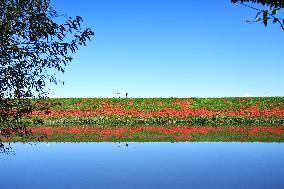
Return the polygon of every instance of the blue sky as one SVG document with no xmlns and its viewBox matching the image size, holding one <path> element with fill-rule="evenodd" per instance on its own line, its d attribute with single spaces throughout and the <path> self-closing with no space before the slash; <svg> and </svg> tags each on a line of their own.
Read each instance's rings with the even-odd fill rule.
<svg viewBox="0 0 284 189">
<path fill-rule="evenodd" d="M 266 28 L 260 24 L 247 24 L 244 19 L 254 19 L 255 12 L 243 6 L 230 4 L 230 0 L 206 1 L 170 0 L 84 0 L 78 1 L 63 0 L 57 1 L 53 0 L 53 6 L 58 12 L 73 16 L 80 15 L 84 20 L 84 26 L 91 27 L 96 34 L 86 47 L 82 47 L 74 57 L 73 62 L 68 66 L 64 75 L 57 75 L 61 80 L 65 81 L 65 85 L 51 86 L 50 97 L 118 97 L 117 92 L 123 96 L 125 92 L 129 92 L 129 97 L 214 97 L 250 95 L 255 96 L 284 96 L 284 89 L 283 85 L 284 77 L 283 71 L 284 67 L 282 52 L 283 37 L 284 33 L 277 25 L 271 25 Z"/>
</svg>

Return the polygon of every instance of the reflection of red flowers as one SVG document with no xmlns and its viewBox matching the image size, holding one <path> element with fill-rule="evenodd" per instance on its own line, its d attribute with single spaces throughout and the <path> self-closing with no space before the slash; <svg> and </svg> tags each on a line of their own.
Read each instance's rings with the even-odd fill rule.
<svg viewBox="0 0 284 189">
<path fill-rule="evenodd" d="M 245 127 L 198 127 L 182 126 L 168 127 L 146 126 L 139 127 L 115 128 L 102 128 L 80 127 L 43 127 L 31 128 L 33 133 L 44 133 L 48 135 L 59 134 L 83 134 L 94 133 L 99 135 L 102 139 L 119 138 L 124 137 L 125 134 L 129 135 L 130 139 L 133 138 L 133 134 L 138 134 L 145 131 L 156 132 L 167 135 L 175 136 L 175 138 L 184 139 L 190 138 L 190 134 L 195 133 L 201 134 L 205 134 L 215 132 L 228 132 L 232 133 L 237 132 L 241 134 L 254 134 L 261 133 L 284 134 L 284 126 L 276 127 L 257 126 Z"/>
</svg>

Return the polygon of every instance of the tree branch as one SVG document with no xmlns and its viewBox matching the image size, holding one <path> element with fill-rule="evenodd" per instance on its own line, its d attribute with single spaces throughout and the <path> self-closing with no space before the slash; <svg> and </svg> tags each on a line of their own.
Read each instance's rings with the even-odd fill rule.
<svg viewBox="0 0 284 189">
<path fill-rule="evenodd" d="M 277 21 L 282 29 L 283 31 L 284 29 L 284 24 L 279 20 L 284 20 L 283 18 L 281 18 L 277 17 L 270 13 L 269 14 L 269 10 L 265 10 L 256 8 L 252 6 L 242 3 L 238 2 L 240 5 L 247 7 L 254 10 L 258 11 L 258 13 L 262 13 L 260 12 L 265 13 L 263 12 L 267 11 L 267 15 L 269 15 L 273 19 Z"/>
</svg>

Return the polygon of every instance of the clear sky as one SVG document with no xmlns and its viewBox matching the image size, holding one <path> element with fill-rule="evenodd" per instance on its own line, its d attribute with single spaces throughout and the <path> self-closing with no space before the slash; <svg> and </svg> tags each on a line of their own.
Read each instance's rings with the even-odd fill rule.
<svg viewBox="0 0 284 189">
<path fill-rule="evenodd" d="M 130 97 L 214 97 L 251 95 L 256 96 L 284 96 L 284 89 L 283 85 L 284 77 L 283 71 L 284 67 L 283 56 L 284 32 L 276 25 L 271 25 L 266 28 L 260 24 L 247 24 L 244 19 L 254 19 L 255 12 L 243 6 L 231 4 L 229 0 L 206 1 L 170 0 L 53 0 L 53 7 L 60 13 L 65 13 L 71 16 L 83 16 L 85 26 L 91 27 L 96 34 L 86 47 L 82 47 L 74 57 L 73 62 L 68 66 L 64 75 L 59 75 L 59 78 L 65 81 L 65 85 L 51 86 L 50 97 L 118 97 L 117 92 L 121 93 L 122 97 L 127 91 Z"/>
</svg>

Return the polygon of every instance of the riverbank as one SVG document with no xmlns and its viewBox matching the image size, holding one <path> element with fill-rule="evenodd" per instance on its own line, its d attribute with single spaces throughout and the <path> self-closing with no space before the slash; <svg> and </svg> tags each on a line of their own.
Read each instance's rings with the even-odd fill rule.
<svg viewBox="0 0 284 189">
<path fill-rule="evenodd" d="M 253 98 L 111 98 L 107 99 L 101 98 L 69 98 L 47 99 L 42 102 L 35 102 L 37 105 L 35 110 L 23 120 L 32 135 L 28 135 L 24 137 L 18 137 L 15 135 L 9 138 L 0 137 L 0 141 L 32 141 L 77 142 L 125 141 L 136 141 L 140 142 L 149 141 L 230 141 L 253 142 L 257 141 L 262 142 L 284 142 L 284 97 L 255 97 Z"/>
<path fill-rule="evenodd" d="M 40 110 L 41 105 L 32 113 L 30 118 L 26 118 L 25 122 L 30 125 L 43 125 L 48 126 L 71 125 L 114 126 L 121 125 L 125 126 L 150 125 L 160 125 L 165 126 L 172 125 L 213 126 L 248 125 L 264 125 L 271 126 L 284 124 L 284 97 L 255 97 L 253 98 L 111 98 L 107 99 L 101 98 L 69 98 L 47 99 L 44 103 L 48 106 L 48 110 Z"/>
</svg>

